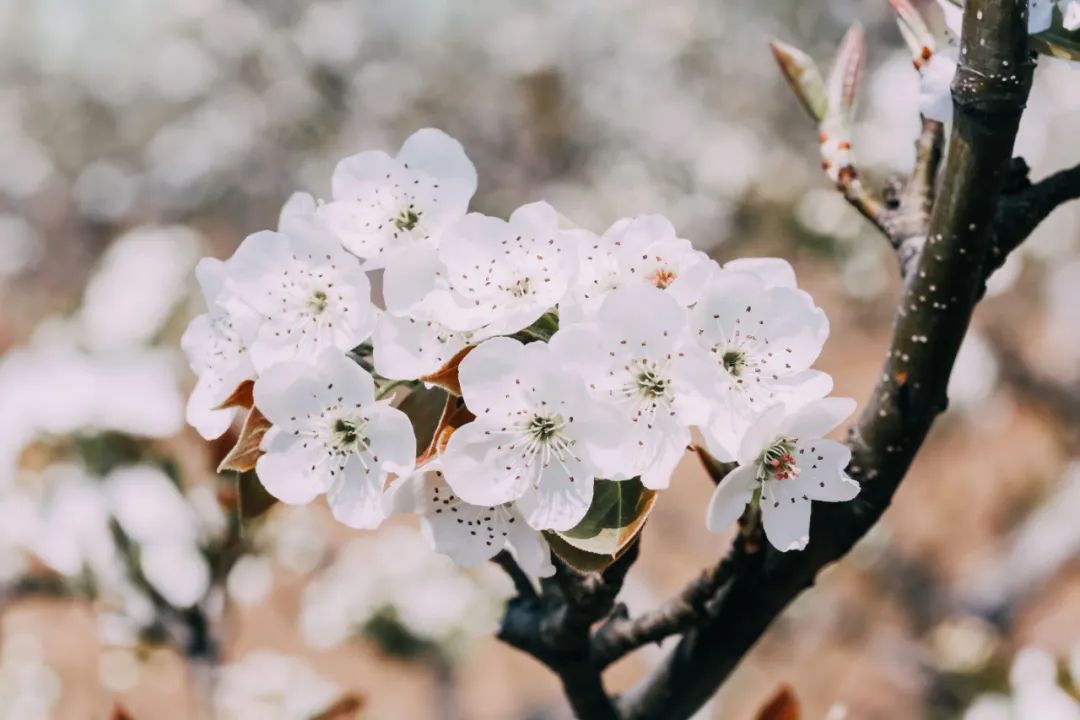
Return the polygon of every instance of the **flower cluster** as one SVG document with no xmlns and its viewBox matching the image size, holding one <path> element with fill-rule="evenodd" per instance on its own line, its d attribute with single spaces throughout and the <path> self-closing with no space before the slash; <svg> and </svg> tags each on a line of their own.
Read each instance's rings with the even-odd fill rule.
<svg viewBox="0 0 1080 720">
<path fill-rule="evenodd" d="M 843 472 L 850 455 L 844 446 L 822 438 L 850 414 L 853 402 L 829 397 L 832 378 L 812 368 L 828 334 L 828 321 L 782 259 L 740 259 L 721 266 L 682 238 L 665 218 L 648 214 L 618 221 L 602 235 L 572 227 L 546 202 L 523 205 L 505 220 L 468 211 L 477 173 L 457 140 L 427 128 L 409 138 L 396 156 L 367 151 L 340 162 L 333 176 L 333 199 L 322 203 L 300 194 L 287 203 L 277 231 L 254 233 L 227 261 L 203 260 L 198 272 L 210 311 L 193 321 L 183 344 L 199 380 L 189 406 L 189 420 L 209 439 L 221 434 L 231 422 L 237 385 L 253 380 L 253 404 L 272 426 L 261 442 L 256 472 L 269 493 L 288 503 L 307 503 L 324 492 L 336 518 L 355 528 L 374 528 L 393 512 L 418 512 L 436 548 L 471 566 L 507 548 L 535 575 L 552 571 L 544 533 L 573 530 L 589 512 L 596 482 L 637 479 L 652 491 L 665 489 L 696 430 L 712 456 L 739 467 L 716 488 L 707 523 L 716 532 L 732 524 L 749 501 L 760 507 L 767 535 L 779 550 L 800 549 L 808 542 L 810 500 L 848 501 L 859 489 Z M 390 400 L 390 390 L 404 383 L 421 391 L 423 383 L 438 383 L 460 395 L 466 421 L 442 426 L 417 468 L 417 436 L 422 434 Z M 381 298 L 372 298 L 371 273 L 381 277 Z"/>
</svg>

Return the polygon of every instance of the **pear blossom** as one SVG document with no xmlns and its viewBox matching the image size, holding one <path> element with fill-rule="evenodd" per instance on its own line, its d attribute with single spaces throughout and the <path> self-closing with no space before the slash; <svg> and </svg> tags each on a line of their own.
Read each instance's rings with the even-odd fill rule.
<svg viewBox="0 0 1080 720">
<path fill-rule="evenodd" d="M 457 496 L 446 482 L 439 466 L 439 459 L 434 459 L 421 468 L 396 491 L 395 507 L 398 511 L 420 513 L 424 533 L 437 551 L 450 557 L 464 567 L 475 567 L 509 547 L 525 571 L 536 576 L 545 577 L 555 573 L 550 558 L 550 550 L 541 533 L 528 525 L 521 513 L 512 502 L 491 506 L 470 505 Z"/>
<path fill-rule="evenodd" d="M 212 258 L 203 258 L 196 267 L 196 275 L 209 311 L 194 318 L 181 338 L 181 345 L 198 380 L 187 402 L 186 419 L 205 439 L 214 439 L 224 433 L 232 423 L 239 409 L 233 408 L 219 409 L 220 405 L 231 395 L 242 382 L 256 376 L 248 346 L 257 335 L 259 319 L 257 313 L 246 304 L 236 303 L 229 309 L 217 301 L 225 298 L 226 263 Z"/>
<path fill-rule="evenodd" d="M 706 517 L 707 528 L 713 532 L 722 532 L 737 520 L 746 505 L 758 494 L 765 533 L 772 545 L 780 551 L 801 550 L 808 544 L 812 500 L 836 502 L 854 499 L 860 486 L 844 472 L 852 454 L 846 445 L 823 438 L 852 413 L 856 404 L 851 399 L 831 397 L 816 401 L 795 412 L 787 411 L 781 403 L 770 407 L 746 431 L 736 457 L 738 466 L 719 483 L 711 498 Z"/>
<path fill-rule="evenodd" d="M 560 307 L 561 316 L 572 320 L 581 319 L 596 310 L 609 292 L 629 284 L 649 285 L 669 292 L 684 305 L 692 304 L 706 285 L 716 265 L 706 254 L 694 249 L 688 240 L 679 238 L 670 221 L 659 215 L 643 215 L 619 220 L 599 237 L 585 231 L 575 231 L 569 235 L 576 245 L 579 265 L 576 280 L 569 295 Z"/>
<path fill-rule="evenodd" d="M 231 297 L 224 301 L 230 309 L 243 302 L 259 314 L 259 330 L 250 345 L 251 361 L 259 373 L 274 363 L 313 357 L 329 347 L 348 351 L 368 338 L 375 327 L 376 311 L 370 300 L 370 284 L 358 261 L 343 250 L 313 216 L 304 221 L 294 216 L 287 224 L 287 232 L 261 231 L 246 238 L 229 261 L 226 286 Z"/>
<path fill-rule="evenodd" d="M 816 307 L 808 294 L 795 288 L 780 285 L 769 287 L 760 275 L 726 270 L 716 277 L 702 299 L 690 312 L 691 331 L 711 356 L 720 373 L 720 382 L 710 418 L 702 427 L 709 452 L 724 461 L 733 458 L 743 433 L 754 418 L 770 405 L 780 402 L 792 409 L 803 403 L 823 397 L 831 390 L 832 382 L 828 375 L 809 368 L 820 352 L 828 335 L 829 325 L 824 312 Z"/>
<path fill-rule="evenodd" d="M 464 402 L 477 419 L 454 431 L 440 460 L 446 481 L 460 498 L 471 505 L 495 506 L 514 501 L 528 523 L 535 529 L 568 530 L 583 518 L 592 500 L 594 479 L 611 476 L 613 470 L 604 463 L 619 440 L 618 413 L 610 406 L 589 396 L 581 377 L 565 367 L 545 342 L 526 344 L 500 336 L 484 342 L 466 356 L 458 369 Z"/>
<path fill-rule="evenodd" d="M 447 225 L 464 215 L 477 184 L 475 168 L 458 142 L 440 130 L 425 128 L 416 132 L 405 141 L 395 158 L 381 151 L 366 151 L 342 160 L 335 169 L 332 180 L 333 201 L 319 208 L 319 215 L 336 234 L 345 248 L 363 260 L 367 269 L 387 267 L 404 251 L 415 245 L 436 246 Z"/>
<path fill-rule="evenodd" d="M 265 453 L 257 460 L 256 473 L 267 491 L 285 503 L 304 504 L 325 492 L 335 518 L 354 528 L 374 528 L 385 518 L 384 490 L 389 474 L 407 475 L 413 469 L 416 442 L 410 422 L 403 412 L 375 400 L 373 377 L 343 353 L 329 349 L 318 356 L 314 365 L 296 362 L 274 365 L 261 375 L 254 385 L 255 406 L 273 423 L 260 444 Z"/>
<path fill-rule="evenodd" d="M 719 371 L 704 349 L 690 336 L 686 311 L 671 294 L 647 285 L 631 285 L 613 291 L 604 299 L 593 321 L 563 327 L 550 339 L 552 351 L 585 380 L 594 395 L 616 406 L 627 421 L 620 446 L 611 448 L 610 464 L 620 467 L 622 477 L 640 476 L 644 486 L 658 489 L 667 487 L 671 475 L 690 441 L 690 427 L 705 422 L 709 413 L 709 398 L 717 384 Z"/>
<path fill-rule="evenodd" d="M 566 294 L 575 265 L 574 255 L 566 236 L 560 228 L 558 214 L 548 203 L 538 202 L 525 205 L 515 210 L 506 221 L 476 213 L 469 214 L 448 228 L 438 251 L 438 257 L 445 268 L 446 290 L 435 292 L 430 298 L 433 310 L 445 326 L 458 330 L 481 330 L 484 337 L 511 333 L 526 328 L 559 303 Z"/>
</svg>

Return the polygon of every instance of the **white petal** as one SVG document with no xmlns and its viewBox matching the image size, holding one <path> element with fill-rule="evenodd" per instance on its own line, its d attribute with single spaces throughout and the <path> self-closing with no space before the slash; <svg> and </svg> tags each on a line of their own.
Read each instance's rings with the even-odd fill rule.
<svg viewBox="0 0 1080 720">
<path fill-rule="evenodd" d="M 587 465 L 568 456 L 565 463 L 553 462 L 543 471 L 538 484 L 528 488 L 516 503 L 529 525 L 538 530 L 546 529 L 560 531 L 569 530 L 579 523 L 588 511 L 593 495 L 594 480 Z"/>
<path fill-rule="evenodd" d="M 293 222 L 303 223 L 314 217 L 317 210 L 317 204 L 315 199 L 311 194 L 304 192 L 294 192 L 284 204 L 280 213 L 278 226 L 280 231 L 285 232 L 295 231 L 299 228 Z"/>
<path fill-rule="evenodd" d="M 794 437 L 811 439 L 823 437 L 837 427 L 855 411 L 856 403 L 852 398 L 831 397 L 813 402 L 798 411 L 785 420 L 782 426 L 782 431 Z"/>
<path fill-rule="evenodd" d="M 237 409 L 233 408 L 221 410 L 213 409 L 221 402 L 211 394 L 207 383 L 201 379 L 196 384 L 187 402 L 186 409 L 186 420 L 204 439 L 211 440 L 220 437 L 231 425 L 237 413 Z"/>
<path fill-rule="evenodd" d="M 766 535 L 772 545 L 782 552 L 804 549 L 808 543 L 811 511 L 811 502 L 801 491 L 799 487 L 788 484 L 782 481 L 766 481 L 763 488 L 761 503 L 763 523 Z"/>
<path fill-rule="evenodd" d="M 479 418 L 454 432 L 441 459 L 445 479 L 457 495 L 470 504 L 488 506 L 499 505 L 519 498 L 533 482 L 539 467 L 523 466 L 520 450 L 511 449 L 511 442 L 506 435 L 499 432 L 499 426 Z"/>
<path fill-rule="evenodd" d="M 784 287 L 793 288 L 797 287 L 795 271 L 788 261 L 779 258 L 762 257 L 758 258 L 741 258 L 730 261 L 724 264 L 723 268 L 730 271 L 748 273 L 755 275 L 764 283 L 764 287 Z"/>
<path fill-rule="evenodd" d="M 400 410 L 381 404 L 365 409 L 368 424 L 364 431 L 369 443 L 371 452 L 383 474 L 392 473 L 403 476 L 413 472 L 416 454 L 416 439 L 412 425 L 408 417 Z"/>
<path fill-rule="evenodd" d="M 833 380 L 831 376 L 821 371 L 811 369 L 789 376 L 780 378 L 774 387 L 774 396 L 777 401 L 783 403 L 790 413 L 814 401 L 819 400 L 827 396 L 833 390 Z"/>
<path fill-rule="evenodd" d="M 440 181 L 440 189 L 448 190 L 452 187 L 454 192 L 444 201 L 455 205 L 455 210 L 464 213 L 470 198 L 475 192 L 477 185 L 477 174 L 474 166 L 467 156 L 460 142 L 438 129 L 424 128 L 413 133 L 403 144 L 397 156 L 397 160 L 413 170 L 419 170 Z"/>
<path fill-rule="evenodd" d="M 394 379 L 415 379 L 432 374 L 443 366 L 468 344 L 465 335 L 453 331 L 432 320 L 425 320 L 383 313 L 379 318 L 373 337 L 375 371 L 384 377 Z"/>
<path fill-rule="evenodd" d="M 307 504 L 325 491 L 326 485 L 324 478 L 326 456 L 312 444 L 304 448 L 304 438 L 294 436 L 272 427 L 264 437 L 261 446 L 266 453 L 256 461 L 256 473 L 261 484 L 271 495 L 288 504 Z"/>
<path fill-rule="evenodd" d="M 609 334 L 613 334 L 629 356 L 638 356 L 646 347 L 656 348 L 653 352 L 659 357 L 675 344 L 675 340 L 685 329 L 686 313 L 676 300 L 662 290 L 646 285 L 633 285 L 613 291 L 604 300 L 598 312 L 598 322 Z"/>
<path fill-rule="evenodd" d="M 326 492 L 329 505 L 334 518 L 350 527 L 358 529 L 372 529 L 379 526 L 386 516 L 384 504 L 384 474 L 370 467 L 365 467 L 365 461 L 360 455 L 354 454 L 348 458 L 343 470 L 335 474 Z"/>
<path fill-rule="evenodd" d="M 209 307 L 215 302 L 224 289 L 227 272 L 225 262 L 214 258 L 206 257 L 198 261 L 195 270 L 195 274 L 205 301 Z"/>
<path fill-rule="evenodd" d="M 484 342 L 470 352 L 462 361 L 459 367 L 459 380 L 462 390 L 462 395 L 469 409 L 477 416 L 493 414 L 507 418 L 522 407 L 521 386 L 516 381 L 520 378 L 526 350 L 520 342 L 506 337 L 497 337 Z"/>
<path fill-rule="evenodd" d="M 738 520 L 752 498 L 756 483 L 756 475 L 754 465 L 738 466 L 720 481 L 713 493 L 706 514 L 706 526 L 711 532 L 718 533 L 725 531 Z"/>
<path fill-rule="evenodd" d="M 387 264 L 383 278 L 383 296 L 386 308 L 391 312 L 400 314 L 414 311 L 419 308 L 437 287 L 439 276 L 445 273 L 445 267 L 439 259 L 433 243 L 427 242 L 418 242 L 412 244 L 396 256 Z"/>
<path fill-rule="evenodd" d="M 851 451 L 845 445 L 824 438 L 814 440 L 801 440 L 797 443 L 796 462 L 799 469 L 798 483 L 804 493 L 813 500 L 837 502 L 850 500 L 857 496 L 861 486 L 843 472 L 850 461 Z"/>
<path fill-rule="evenodd" d="M 320 380 L 315 366 L 297 362 L 272 365 L 256 380 L 254 388 L 254 404 L 275 426 L 292 428 L 310 416 L 318 414 L 322 408 L 319 398 Z"/>
<path fill-rule="evenodd" d="M 470 567 L 476 566 L 489 559 L 505 547 L 511 530 L 510 513 L 505 506 L 480 506 L 467 504 L 457 497 L 446 483 L 435 473 L 429 473 L 424 484 L 424 521 L 436 551 L 447 555 L 463 566 Z M 524 521 L 517 518 L 514 522 L 524 525 Z"/>
<path fill-rule="evenodd" d="M 368 405 L 374 402 L 374 380 L 368 372 L 343 352 L 335 350 L 328 350 L 321 353 L 316 360 L 320 379 L 328 387 L 324 389 L 320 388 L 320 396 L 327 400 L 342 398 L 336 401 L 356 405 Z"/>
<path fill-rule="evenodd" d="M 761 454 L 778 436 L 780 432 L 784 428 L 785 412 L 783 405 L 778 404 L 770 407 L 757 418 L 749 427 L 744 435 L 737 454 L 738 462 L 743 465 L 749 465 L 755 462 Z"/>
<path fill-rule="evenodd" d="M 515 522 L 510 526 L 509 541 L 515 556 L 525 572 L 536 577 L 549 577 L 554 574 L 555 568 L 551 560 L 551 554 L 549 546 L 541 532 L 529 527 L 522 515 L 515 508 L 514 513 Z"/>
</svg>

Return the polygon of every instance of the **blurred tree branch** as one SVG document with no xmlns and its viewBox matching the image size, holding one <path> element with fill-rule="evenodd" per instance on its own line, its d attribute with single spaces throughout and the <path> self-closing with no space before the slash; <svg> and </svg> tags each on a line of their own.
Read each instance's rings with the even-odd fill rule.
<svg viewBox="0 0 1080 720">
<path fill-rule="evenodd" d="M 537 657 L 560 675 L 577 717 L 676 720 L 692 716 L 712 695 L 765 630 L 795 597 L 812 584 L 823 567 L 845 555 L 885 512 L 935 419 L 947 407 L 946 383 L 987 275 L 1056 205 L 1080 194 L 1080 169 L 1069 170 L 1005 196 L 1014 140 L 1029 91 L 1034 64 L 1028 48 L 1025 0 L 967 0 L 960 63 L 952 87 L 955 113 L 947 155 L 941 168 L 944 127 L 926 120 L 916 145 L 916 167 L 908 180 L 879 206 L 863 202 L 844 187 L 845 197 L 882 230 L 898 253 L 905 283 L 883 372 L 848 439 L 854 455 L 848 472 L 864 485 L 861 494 L 852 503 L 815 505 L 809 546 L 802 552 L 782 553 L 739 536 L 730 554 L 658 609 L 633 620 L 614 598 L 637 549 L 602 575 L 578 576 L 563 565 L 537 597 L 520 596 L 510 603 L 503 626 L 502 638 Z M 642 683 L 611 703 L 600 682 L 601 669 L 633 649 L 681 633 L 678 644 Z"/>
</svg>

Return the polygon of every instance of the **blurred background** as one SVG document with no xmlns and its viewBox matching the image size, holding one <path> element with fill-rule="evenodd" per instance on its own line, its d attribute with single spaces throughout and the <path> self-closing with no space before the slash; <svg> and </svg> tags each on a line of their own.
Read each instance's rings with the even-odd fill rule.
<svg viewBox="0 0 1080 720">
<path fill-rule="evenodd" d="M 878 187 L 911 167 L 917 123 L 917 78 L 885 0 L 832 0 L 828 3 L 611 0 L 606 1 L 288 0 L 0 0 L 0 719 L 314 718 L 553 719 L 566 716 L 557 680 L 537 664 L 491 638 L 508 583 L 491 568 L 467 574 L 429 550 L 407 518 L 366 534 L 334 524 L 324 506 L 276 507 L 260 522 L 237 521 L 235 478 L 214 475 L 229 442 L 205 444 L 183 422 L 183 403 L 194 381 L 178 348 L 178 335 L 202 306 L 191 271 L 200 255 L 226 256 L 250 232 L 275 226 L 279 207 L 294 189 L 326 197 L 335 161 L 362 149 L 395 149 L 417 127 L 438 126 L 462 141 L 480 173 L 477 210 L 501 215 L 526 202 L 544 198 L 580 225 L 600 232 L 620 216 L 657 211 L 717 259 L 769 253 L 790 259 L 834 327 L 820 366 L 835 376 L 838 393 L 865 399 L 877 374 L 899 285 L 892 250 L 829 186 L 819 169 L 814 130 L 774 68 L 766 41 L 777 36 L 827 64 L 846 25 L 857 18 L 868 30 L 869 68 L 862 82 L 855 146 L 863 173 Z M 954 371 L 950 403 L 881 525 L 782 616 L 700 717 L 749 718 L 782 683 L 793 687 L 807 718 L 1023 720 L 1080 716 L 1080 203 L 1059 209 L 994 277 Z M 691 578 L 731 540 L 709 535 L 700 517 L 712 487 L 690 457 L 654 512 L 623 598 L 633 609 L 647 609 Z M 1042 61 L 1017 146 L 1037 177 L 1080 161 L 1080 75 L 1066 65 Z M 662 653 L 650 647 L 608 673 L 612 690 L 632 685 Z"/>
</svg>

